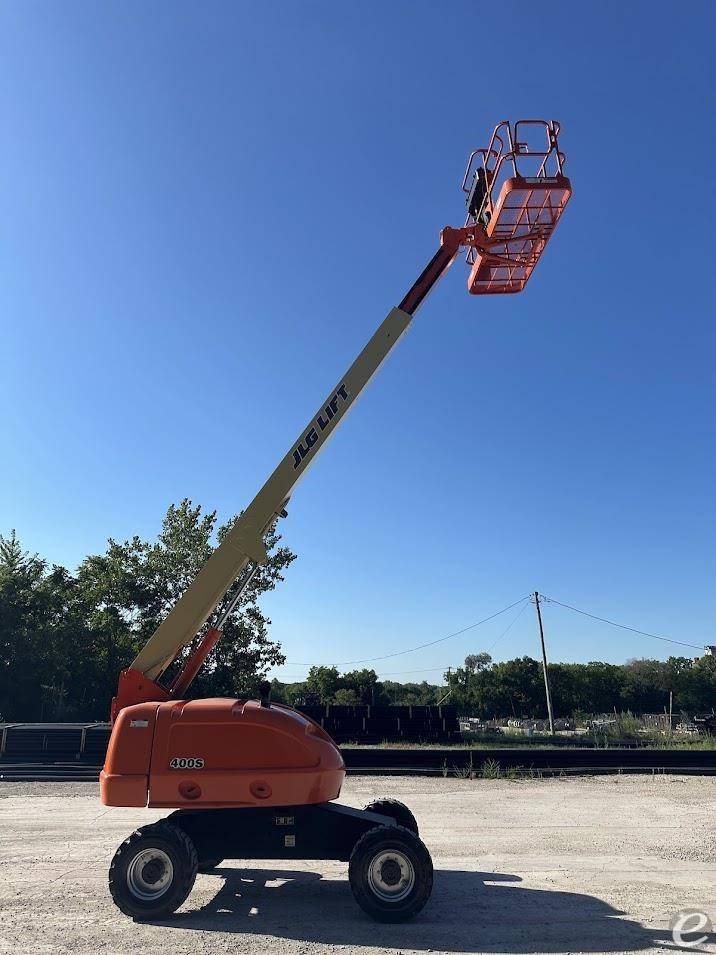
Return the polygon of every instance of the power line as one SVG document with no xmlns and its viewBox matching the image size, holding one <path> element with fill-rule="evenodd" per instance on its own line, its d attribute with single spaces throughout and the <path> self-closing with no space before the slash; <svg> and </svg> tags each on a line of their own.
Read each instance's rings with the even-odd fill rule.
<svg viewBox="0 0 716 955">
<path fill-rule="evenodd" d="M 456 664 L 440 665 L 428 668 L 415 669 L 404 671 L 395 671 L 381 672 L 376 675 L 381 678 L 392 675 L 404 675 L 409 674 L 434 672 L 447 670 L 449 666 L 456 668 Z M 490 653 L 501 639 L 509 632 L 520 617 L 528 605 L 529 597 L 524 597 L 522 600 L 522 606 L 518 612 L 508 625 L 485 652 Z M 282 666 L 299 666 L 303 667 L 312 666 L 309 664 L 285 664 Z M 499 612 L 501 614 L 517 604 L 512 604 L 511 607 Z M 473 628 L 480 624 L 474 624 Z M 294 676 L 292 673 L 286 676 Z M 407 653 L 412 651 L 401 651 Z M 441 640 L 449 639 L 446 637 Z"/>
<path fill-rule="evenodd" d="M 512 628 L 524 611 L 530 598 L 528 596 L 516 601 L 494 614 L 464 628 L 430 642 L 411 648 L 378 657 L 332 664 L 336 666 L 341 666 L 372 662 L 407 654 L 440 643 L 469 631 L 501 615 L 521 603 L 523 605 L 510 623 L 496 639 L 486 652 L 491 652 L 497 644 Z M 542 594 L 541 597 L 545 600 L 594 620 L 653 639 L 697 650 L 703 650 L 702 646 L 676 640 L 628 626 L 586 611 Z M 448 669 L 447 665 L 402 671 L 381 672 L 378 677 L 434 672 Z M 282 666 L 297 666 L 302 667 L 321 666 L 327 664 L 290 663 Z"/>
<path fill-rule="evenodd" d="M 490 653 L 501 639 L 509 632 L 520 617 L 528 605 L 529 597 L 524 597 L 522 607 L 508 625 L 485 652 Z M 400 675 L 424 672 L 434 672 L 440 670 L 446 671 L 448 666 L 427 668 L 423 670 L 395 671 L 391 673 L 381 673 L 377 675 L 381 677 L 391 675 Z M 450 666 L 457 669 L 459 665 L 451 664 Z"/>
<path fill-rule="evenodd" d="M 502 632 L 488 649 L 486 652 L 491 653 L 494 648 L 501 639 L 509 632 L 520 617 L 528 605 L 529 599 L 527 596 L 524 600 L 523 605 L 506 629 Z"/>
<path fill-rule="evenodd" d="M 397 651 L 377 657 L 346 661 L 335 662 L 331 665 L 337 666 L 354 665 L 362 663 L 375 662 L 414 652 L 446 641 L 469 631 L 503 614 L 529 598 L 524 596 L 495 613 L 464 628 L 437 639 L 405 650 Z M 306 667 L 326 665 L 317 663 L 301 663 L 295 662 L 290 665 Z"/>
<path fill-rule="evenodd" d="M 585 616 L 612 626 L 644 636 L 666 642 L 698 650 L 703 650 L 703 646 L 698 646 L 646 632 L 639 629 L 627 626 L 588 612 L 562 602 L 550 597 L 545 597 L 546 600 Z"/>
</svg>

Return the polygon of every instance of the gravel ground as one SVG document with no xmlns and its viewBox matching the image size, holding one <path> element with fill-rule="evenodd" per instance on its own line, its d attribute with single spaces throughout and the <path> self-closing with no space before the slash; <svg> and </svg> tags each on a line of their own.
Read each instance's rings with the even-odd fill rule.
<svg viewBox="0 0 716 955">
<path fill-rule="evenodd" d="M 685 908 L 701 909 L 716 922 L 716 781 L 712 778 L 655 776 L 610 776 L 516 781 L 356 777 L 347 779 L 342 801 L 359 807 L 378 794 L 401 797 L 414 811 L 436 867 L 433 897 L 415 921 L 401 925 L 380 925 L 370 921 L 352 901 L 345 863 L 225 863 L 215 874 L 198 876 L 194 891 L 174 919 L 158 924 L 135 924 L 117 912 L 108 895 L 105 875 L 116 846 L 135 828 L 164 814 L 147 810 L 102 808 L 95 784 L 0 783 L 0 953 L 92 953 L 173 955 L 228 952 L 282 955 L 301 953 L 423 953 L 427 952 L 594 953 L 675 951 L 669 924 L 673 913 Z M 684 950 L 716 952 L 716 937 L 712 934 L 697 948 Z"/>
</svg>

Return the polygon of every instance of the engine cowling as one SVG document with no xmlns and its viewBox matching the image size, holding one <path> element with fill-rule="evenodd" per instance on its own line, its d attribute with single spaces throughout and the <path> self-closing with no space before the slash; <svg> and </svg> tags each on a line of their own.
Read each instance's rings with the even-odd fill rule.
<svg viewBox="0 0 716 955">
<path fill-rule="evenodd" d="M 287 806 L 325 802 L 338 798 L 346 770 L 338 747 L 320 726 L 298 711 L 275 703 L 267 707 L 254 700 L 207 699 L 140 704 L 123 708 L 114 725 L 101 780 L 101 797 L 104 804 L 127 806 L 148 805 L 155 808 L 269 806 Z"/>
</svg>

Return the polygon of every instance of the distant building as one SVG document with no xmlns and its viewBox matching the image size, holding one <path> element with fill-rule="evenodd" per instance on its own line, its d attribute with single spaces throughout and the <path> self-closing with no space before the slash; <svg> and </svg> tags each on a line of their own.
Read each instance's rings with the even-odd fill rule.
<svg viewBox="0 0 716 955">
<path fill-rule="evenodd" d="M 704 647 L 704 656 L 716 656 L 716 645 L 708 645 Z"/>
</svg>

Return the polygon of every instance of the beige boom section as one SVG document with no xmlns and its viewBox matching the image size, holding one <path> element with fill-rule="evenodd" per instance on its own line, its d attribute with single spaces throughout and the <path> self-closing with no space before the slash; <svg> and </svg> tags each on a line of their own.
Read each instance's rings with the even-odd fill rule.
<svg viewBox="0 0 716 955">
<path fill-rule="evenodd" d="M 413 315 L 394 307 L 361 352 L 247 508 L 237 520 L 224 540 L 214 551 L 206 564 L 132 663 L 132 667 L 155 681 L 172 662 L 183 647 L 190 643 L 207 621 L 228 589 L 251 562 L 264 563 L 267 557 L 263 536 L 280 515 L 295 486 L 409 325 Z"/>
</svg>

